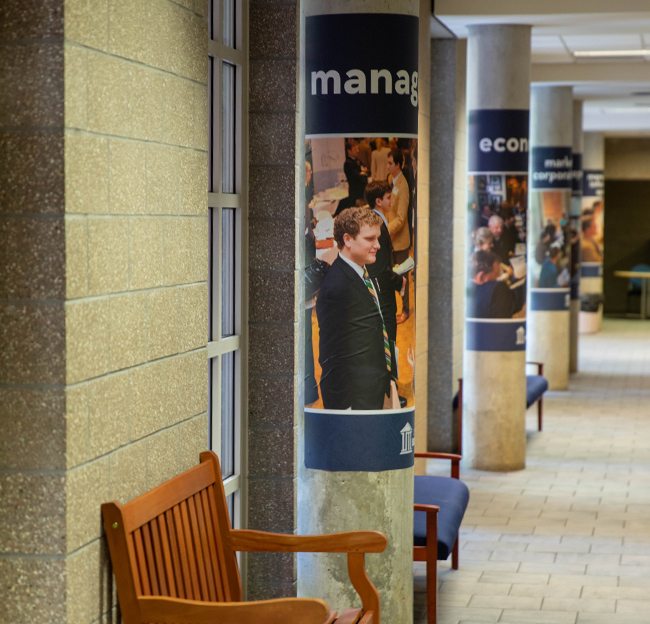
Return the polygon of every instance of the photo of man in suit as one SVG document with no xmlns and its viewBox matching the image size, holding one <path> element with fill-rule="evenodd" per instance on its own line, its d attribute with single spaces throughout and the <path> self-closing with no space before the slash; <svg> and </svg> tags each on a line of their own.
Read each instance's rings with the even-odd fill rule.
<svg viewBox="0 0 650 624">
<path fill-rule="evenodd" d="M 367 266 L 368 273 L 376 286 L 381 310 L 385 325 L 389 337 L 393 358 L 392 371 L 395 378 L 397 369 L 394 350 L 397 337 L 397 323 L 396 316 L 397 312 L 396 293 L 406 288 L 406 278 L 397 274 L 393 270 L 394 262 L 392 244 L 388 230 L 388 217 L 390 213 L 392 200 L 392 189 L 388 183 L 381 181 L 373 181 L 367 186 L 365 196 L 369 207 L 382 218 L 381 232 L 379 240 L 380 247 L 376 255 L 376 261 Z"/>
<path fill-rule="evenodd" d="M 324 409 L 382 410 L 386 396 L 390 396 L 391 384 L 391 349 L 380 307 L 376 283 L 369 277 L 366 266 L 375 263 L 380 245 L 382 218 L 367 207 L 353 207 L 343 211 L 334 221 L 334 239 L 339 251 L 321 286 L 317 300 L 316 309 L 319 328 L 319 362 L 323 372 L 319 381 Z"/>
</svg>

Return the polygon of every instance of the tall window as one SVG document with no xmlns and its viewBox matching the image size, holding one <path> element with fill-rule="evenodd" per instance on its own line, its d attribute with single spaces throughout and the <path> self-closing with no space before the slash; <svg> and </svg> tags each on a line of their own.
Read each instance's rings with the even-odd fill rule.
<svg viewBox="0 0 650 624">
<path fill-rule="evenodd" d="M 209 409 L 211 447 L 220 456 L 225 488 L 233 526 L 244 526 L 242 470 L 245 464 L 242 457 L 246 392 L 245 373 L 245 350 L 246 235 L 242 228 L 246 197 L 244 190 L 247 178 L 244 156 L 246 151 L 245 101 L 247 75 L 246 58 L 246 25 L 247 9 L 244 0 L 210 0 L 208 53 L 209 57 L 209 175 L 208 202 L 210 214 L 210 341 L 208 345 L 210 394 Z"/>
</svg>

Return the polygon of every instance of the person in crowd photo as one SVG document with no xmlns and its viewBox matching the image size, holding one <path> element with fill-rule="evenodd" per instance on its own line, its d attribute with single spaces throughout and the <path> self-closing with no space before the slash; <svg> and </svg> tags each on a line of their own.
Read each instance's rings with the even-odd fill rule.
<svg viewBox="0 0 650 624">
<path fill-rule="evenodd" d="M 366 172 L 371 172 L 371 159 L 372 149 L 370 143 L 370 139 L 366 137 L 362 138 L 358 144 L 358 160 L 366 170 Z"/>
<path fill-rule="evenodd" d="M 388 177 L 387 160 L 391 150 L 386 146 L 384 140 L 379 137 L 375 139 L 376 144 L 376 148 L 371 155 L 371 176 L 373 180 L 386 181 Z"/>
<path fill-rule="evenodd" d="M 389 220 L 388 228 L 393 245 L 395 263 L 400 264 L 408 258 L 411 241 L 408 222 L 408 214 L 410 191 L 407 181 L 402 172 L 403 160 L 402 152 L 398 149 L 393 149 L 387 158 L 387 166 L 390 177 L 389 181 L 392 188 L 392 205 Z M 407 321 L 409 315 L 409 279 L 407 275 L 406 285 L 402 299 L 402 311 L 397 318 L 397 324 Z"/>
<path fill-rule="evenodd" d="M 469 260 L 469 269 L 470 281 L 467 294 L 468 316 L 472 318 L 511 318 L 524 307 L 526 297 L 526 287 L 525 280 L 515 288 L 511 289 L 506 283 L 498 279 L 501 274 L 500 258 L 492 252 L 481 250 L 473 253 Z"/>
<path fill-rule="evenodd" d="M 493 251 L 500 259 L 503 264 L 509 264 L 509 260 L 512 254 L 508 247 L 509 241 L 505 240 L 503 235 L 504 231 L 504 221 L 500 216 L 492 214 L 488 222 L 488 228 L 492 233 L 494 238 Z"/>
<path fill-rule="evenodd" d="M 509 205 L 504 206 L 502 205 L 499 216 L 503 219 L 503 229 L 501 237 L 503 242 L 503 248 L 508 252 L 508 257 L 512 257 L 515 253 L 516 245 L 519 239 L 518 232 L 515 225 L 515 215 L 513 210 Z"/>
<path fill-rule="evenodd" d="M 540 239 L 537 243 L 535 249 L 535 259 L 537 263 L 541 265 L 546 258 L 551 247 L 555 241 L 556 231 L 556 227 L 553 223 L 549 223 L 545 228 L 540 235 Z"/>
<path fill-rule="evenodd" d="M 324 409 L 383 410 L 385 398 L 391 394 L 391 351 L 387 331 L 384 324 L 375 285 L 370 278 L 366 267 L 375 263 L 380 244 L 382 218 L 367 207 L 350 207 L 334 219 L 334 237 L 339 253 L 324 279 L 317 298 L 316 307 L 319 330 L 319 360 L 322 370 L 320 388 Z"/>
<path fill-rule="evenodd" d="M 558 288 L 558 272 L 557 267 L 559 259 L 560 261 L 561 252 L 559 248 L 554 246 L 549 249 L 547 257 L 544 260 L 541 266 L 541 270 L 538 285 L 539 288 Z"/>
<path fill-rule="evenodd" d="M 358 159 L 359 151 L 359 143 L 354 139 L 345 139 L 346 158 L 343 169 L 348 183 L 348 197 L 341 200 L 336 211 L 336 216 L 349 207 L 356 206 L 358 200 L 363 200 L 368 177 L 368 172 Z"/>
<path fill-rule="evenodd" d="M 582 223 L 581 257 L 581 262 L 602 262 L 603 256 L 602 251 L 595 239 L 597 232 L 597 226 L 594 218 L 587 218 Z"/>
</svg>

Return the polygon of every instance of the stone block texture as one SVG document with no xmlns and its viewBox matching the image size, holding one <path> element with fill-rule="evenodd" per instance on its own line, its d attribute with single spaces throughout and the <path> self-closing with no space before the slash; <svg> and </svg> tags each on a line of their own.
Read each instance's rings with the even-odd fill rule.
<svg viewBox="0 0 650 624">
<path fill-rule="evenodd" d="M 452 412 L 452 376 L 453 322 L 452 289 L 454 237 L 453 205 L 454 199 L 454 165 L 456 98 L 456 41 L 452 39 L 432 39 L 430 56 L 431 62 L 430 75 L 443 83 L 443 88 L 433 90 L 430 100 L 431 111 L 430 138 L 430 205 L 429 233 L 436 244 L 429 248 L 429 263 L 430 285 L 428 307 L 429 356 L 428 361 L 428 450 L 444 452 L 456 452 Z"/>
<path fill-rule="evenodd" d="M 207 187 L 207 3 L 203 0 L 44 0 L 6 0 L 0 9 L 0 290 L 0 526 L 0 583 L 5 590 L 0 606 L 0 621 L 16 623 L 65 622 L 77 624 L 119 621 L 113 576 L 102 528 L 100 504 L 110 500 L 127 501 L 198 462 L 198 454 L 207 448 L 208 228 Z"/>
<path fill-rule="evenodd" d="M 248 490 L 248 524 L 250 528 L 292 533 L 296 530 L 297 425 L 303 402 L 301 373 L 303 355 L 300 323 L 304 304 L 299 270 L 302 244 L 301 229 L 304 210 L 304 162 L 299 89 L 300 10 L 297 2 L 272 3 L 252 0 L 250 4 L 249 172 L 249 246 L 256 251 L 249 256 L 249 352 L 248 445 L 249 467 Z M 296 557 L 290 554 L 279 558 L 256 553 L 248 557 L 248 599 L 296 596 Z"/>
<path fill-rule="evenodd" d="M 64 90 L 63 0 L 49 0 L 42 2 L 7 0 L 0 9 L 0 268 L 0 427 L 2 434 L 0 445 L 0 585 L 3 589 L 0 604 L 0 621 L 21 624 L 61 621 L 65 618 L 65 558 L 66 540 L 65 503 L 65 336 L 64 313 L 66 272 L 65 265 L 63 96 Z"/>
</svg>

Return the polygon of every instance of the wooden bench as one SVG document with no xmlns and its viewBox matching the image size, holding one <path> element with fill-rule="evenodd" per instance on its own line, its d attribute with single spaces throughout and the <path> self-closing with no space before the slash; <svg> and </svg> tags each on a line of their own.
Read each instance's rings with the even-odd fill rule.
<svg viewBox="0 0 650 624">
<path fill-rule="evenodd" d="M 543 426 L 543 395 L 548 389 L 548 381 L 543 375 L 543 370 L 544 364 L 540 362 L 526 362 L 526 365 L 537 366 L 537 375 L 526 375 L 526 410 L 537 402 L 538 420 L 538 430 L 542 432 Z M 454 409 L 458 408 L 459 418 L 459 426 L 461 428 L 462 412 L 462 379 L 459 379 L 459 392 L 454 396 L 453 403 Z M 459 427 L 459 440 L 461 439 L 461 430 Z"/>
<path fill-rule="evenodd" d="M 442 459 L 451 461 L 451 477 L 435 476 L 415 476 L 414 505 L 414 542 L 413 555 L 414 561 L 425 561 L 426 565 L 427 624 L 435 624 L 437 619 L 437 560 L 447 560 L 450 554 L 452 558 L 452 569 L 459 569 L 459 549 L 458 534 L 469 500 L 469 488 L 459 480 L 462 442 L 462 380 L 459 381 L 458 422 L 459 454 L 431 452 L 415 452 L 415 458 Z"/>
<path fill-rule="evenodd" d="M 526 407 L 527 409 L 537 402 L 538 418 L 538 430 L 542 431 L 543 425 L 542 421 L 543 415 L 543 395 L 548 389 L 548 382 L 543 375 L 543 363 L 539 362 L 526 362 L 527 365 L 537 366 L 538 371 L 537 375 L 526 375 Z"/>
<path fill-rule="evenodd" d="M 297 536 L 231 528 L 218 458 L 211 450 L 200 454 L 200 464 L 123 505 L 112 501 L 101 506 L 124 624 L 364 624 L 380 624 L 379 594 L 365 572 L 364 553 L 382 553 L 388 544 L 384 534 L 373 531 L 358 531 L 316 536 Z M 347 553 L 350 580 L 361 598 L 362 609 L 346 609 L 339 615 L 319 599 L 295 598 L 242 602 L 242 587 L 235 551 L 248 552 L 312 552 Z"/>
</svg>

